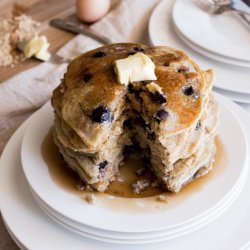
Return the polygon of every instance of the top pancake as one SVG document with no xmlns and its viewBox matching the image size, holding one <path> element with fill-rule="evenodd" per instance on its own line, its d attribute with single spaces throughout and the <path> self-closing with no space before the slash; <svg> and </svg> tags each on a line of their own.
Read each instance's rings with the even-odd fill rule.
<svg viewBox="0 0 250 250">
<path fill-rule="evenodd" d="M 155 64 L 155 73 L 157 77 L 156 83 L 160 86 L 167 100 L 165 104 L 158 104 L 148 97 L 150 93 L 144 91 L 140 94 L 143 100 L 143 104 L 147 112 L 147 116 L 154 117 L 159 108 L 165 108 L 170 114 L 174 114 L 175 122 L 171 121 L 171 116 L 164 122 L 162 128 L 166 127 L 165 131 L 166 135 L 175 134 L 182 131 L 196 123 L 200 118 L 203 107 L 203 101 L 205 96 L 206 84 L 203 73 L 199 67 L 184 53 L 168 47 L 159 46 L 157 47 L 148 47 L 142 44 L 121 43 L 107 45 L 85 53 L 73 60 L 69 65 L 67 71 L 61 84 L 53 91 L 52 104 L 56 111 L 57 115 L 61 117 L 80 137 L 85 143 L 90 145 L 98 140 L 98 134 L 103 132 L 107 127 L 111 127 L 121 113 L 120 109 L 126 109 L 125 99 L 128 91 L 128 87 L 118 83 L 116 75 L 114 71 L 114 61 L 118 59 L 123 59 L 136 52 L 142 52 L 149 56 Z M 94 122 L 91 118 L 94 109 L 101 107 L 109 107 L 109 109 L 113 115 L 111 124 Z M 151 81 L 142 83 L 145 85 Z M 174 126 L 168 126 L 172 122 Z M 190 86 L 192 91 L 190 93 Z"/>
</svg>

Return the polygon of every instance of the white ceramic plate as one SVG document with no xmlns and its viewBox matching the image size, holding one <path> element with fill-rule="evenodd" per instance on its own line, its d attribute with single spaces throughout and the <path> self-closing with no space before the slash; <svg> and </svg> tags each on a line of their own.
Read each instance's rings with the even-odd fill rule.
<svg viewBox="0 0 250 250">
<path fill-rule="evenodd" d="M 205 56 L 223 63 L 226 63 L 232 65 L 243 67 L 250 67 L 250 62 L 242 61 L 225 57 L 215 53 L 209 51 L 195 44 L 190 40 L 183 35 L 178 29 L 179 28 L 174 25 L 176 24 L 173 24 L 175 29 L 175 31 L 184 43 L 185 43 L 191 48 L 195 51 Z"/>
<path fill-rule="evenodd" d="M 241 103 L 250 104 L 250 94 L 237 93 L 235 92 L 225 90 L 217 88 L 214 88 L 213 90 L 218 93 L 225 96 L 234 101 Z"/>
<path fill-rule="evenodd" d="M 191 41 L 201 47 L 222 56 L 240 60 L 245 60 L 246 62 L 250 62 L 250 35 L 249 30 L 240 23 L 235 17 L 235 16 L 229 13 L 225 13 L 220 15 L 212 15 L 198 7 L 193 0 L 176 0 L 173 10 L 173 19 L 175 24 L 180 32 Z"/>
<path fill-rule="evenodd" d="M 71 225 L 72 224 L 65 223 L 65 221 L 60 219 L 49 211 L 41 204 L 36 199 L 36 201 L 45 213 L 53 220 L 54 220 L 61 225 L 66 228 L 82 236 L 92 239 L 104 242 L 119 244 L 126 244 L 124 245 L 133 244 L 137 244 L 135 245 L 142 244 L 146 244 L 150 243 L 150 244 L 163 241 L 170 240 L 189 234 L 199 229 L 217 218 L 225 212 L 232 204 L 237 198 L 242 190 L 243 187 L 247 178 L 246 177 L 248 176 L 246 171 L 245 177 L 240 186 L 232 197 L 227 201 L 223 207 L 218 210 L 215 210 L 212 215 L 206 218 L 206 220 L 203 220 L 198 223 L 196 223 L 190 227 L 188 227 L 172 235 L 164 235 L 152 238 L 148 238 L 146 237 L 143 239 L 138 240 L 124 239 L 118 239 L 109 237 L 105 237 L 94 234 L 89 233 L 78 229 Z"/>
<path fill-rule="evenodd" d="M 66 228 L 83 236 L 100 241 L 119 244 L 145 244 L 159 242 L 168 240 L 183 236 L 192 232 L 206 225 L 211 222 L 217 218 L 227 210 L 237 198 L 242 190 L 248 176 L 248 166 L 245 166 L 244 173 L 242 173 L 241 181 L 239 182 L 239 186 L 235 189 L 232 195 L 225 201 L 221 207 L 215 209 L 208 215 L 197 222 L 191 223 L 185 227 L 180 230 L 176 230 L 171 234 L 164 232 L 166 231 L 154 233 L 154 232 L 149 235 L 145 235 L 139 239 L 124 238 L 124 236 L 120 238 L 115 237 L 118 235 L 113 235 L 111 234 L 107 236 L 105 235 L 101 235 L 97 230 L 93 230 L 92 229 L 90 233 L 87 229 L 80 228 L 71 221 L 67 220 L 56 213 L 55 213 L 41 201 L 36 195 L 37 194 L 32 193 L 33 198 L 44 212 L 51 218 L 56 221 L 61 225 Z"/>
<path fill-rule="evenodd" d="M 149 242 L 157 241 L 159 239 L 152 239 L 155 238 L 164 237 L 164 239 L 168 239 L 176 237 L 181 234 L 185 234 L 196 228 L 198 224 L 201 225 L 205 225 L 206 221 L 208 223 L 213 219 L 217 218 L 219 211 L 223 209 L 235 196 L 236 193 L 239 193 L 239 189 L 241 188 L 244 179 L 248 170 L 248 166 L 245 166 L 241 176 L 238 181 L 231 193 L 230 193 L 223 199 L 219 202 L 217 206 L 202 217 L 188 224 L 181 227 L 167 230 L 153 232 L 147 233 L 122 233 L 110 231 L 101 230 L 91 227 L 80 224 L 73 221 L 59 214 L 54 210 L 50 207 L 45 204 L 34 192 L 31 186 L 32 195 L 42 209 L 48 212 L 55 220 L 64 225 L 66 225 L 79 233 L 88 233 L 88 234 L 102 237 L 110 239 L 127 240 L 125 241 L 132 240 L 137 240 L 138 243 L 140 239 L 141 240 Z"/>
<path fill-rule="evenodd" d="M 180 233 L 185 234 L 189 232 L 190 230 L 194 230 L 198 225 L 203 225 L 207 222 L 209 222 L 213 219 L 217 218 L 217 217 L 224 208 L 224 207 L 228 207 L 228 204 L 232 204 L 232 202 L 236 197 L 239 193 L 244 184 L 244 181 L 246 177 L 248 169 L 248 165 L 244 170 L 236 188 L 234 189 L 232 193 L 225 201 L 215 208 L 215 209 L 205 216 L 183 227 L 175 229 L 171 231 L 169 230 L 165 230 L 148 233 L 133 233 L 133 234 L 113 232 L 106 231 L 77 224 L 73 221 L 71 221 L 67 218 L 62 216 L 42 202 L 38 196 L 31 190 L 32 196 L 43 210 L 50 215 L 52 215 L 54 220 L 69 226 L 79 232 L 88 233 L 92 235 L 98 236 L 111 239 L 126 240 L 126 241 L 130 240 L 141 240 L 145 241 L 150 242 L 154 241 L 154 238 L 163 237 L 166 239 L 177 237 Z"/>
<path fill-rule="evenodd" d="M 23 168 L 24 172 L 29 184 L 38 197 L 46 204 L 58 213 L 69 219 L 81 224 L 104 230 L 123 232 L 149 232 L 175 228 L 187 224 L 196 219 L 203 216 L 212 209 L 233 190 L 243 170 L 247 155 L 247 146 L 246 139 L 240 124 L 232 113 L 223 105 L 221 105 L 221 118 L 219 130 L 219 134 L 228 156 L 228 162 L 227 171 L 224 171 L 210 182 L 205 185 L 201 191 L 193 193 L 178 206 L 173 209 L 169 209 L 156 213 L 149 213 L 117 212 L 99 207 L 98 205 L 92 206 L 85 202 L 77 196 L 64 190 L 56 184 L 50 176 L 48 168 L 41 155 L 41 145 L 49 130 L 53 126 L 54 115 L 50 104 L 47 104 L 34 115 L 30 119 L 29 126 L 25 133 L 22 145 L 21 155 Z M 122 198 L 129 202 L 135 199 Z M 234 149 L 232 142 L 238 146 Z M 233 133 L 237 130 L 237 136 Z M 207 197 L 202 203 L 203 197 Z M 220 183 L 224 183 L 223 187 Z"/>
<path fill-rule="evenodd" d="M 71 249 L 78 250 L 82 249 L 95 250 L 99 249 L 106 250 L 115 250 L 119 247 L 120 250 L 128 250 L 128 245 L 123 245 L 109 244 L 88 239 L 73 233 L 60 226 L 45 215 L 39 208 L 33 200 L 29 192 L 29 188 L 27 184 L 22 171 L 20 157 L 19 158 L 20 150 L 21 140 L 28 123 L 26 121 L 15 133 L 4 150 L 0 162 L 0 195 L 1 213 L 11 233 L 25 248 L 30 249 L 42 250 L 46 249 L 61 250 L 67 250 Z M 205 250 L 218 249 L 236 250 L 249 245 L 250 240 L 249 236 L 250 226 L 250 200 L 249 196 L 250 190 L 250 175 L 249 177 L 246 186 L 238 199 L 227 212 L 220 216 L 218 219 L 207 226 L 191 234 L 178 239 L 167 242 L 167 247 L 172 250 L 178 250 L 194 248 L 194 240 L 196 246 Z M 239 117 L 248 135 L 248 141 L 250 144 L 250 118 L 249 114 L 237 105 L 223 97 L 219 97 L 233 113 Z M 166 250 L 166 242 L 156 244 L 129 246 L 130 250 L 150 250 L 154 249 L 161 250 Z"/>
<path fill-rule="evenodd" d="M 204 56 L 195 51 L 185 44 L 178 36 L 175 32 L 172 22 L 172 8 L 175 0 L 162 0 L 157 6 L 154 10 L 150 18 L 149 25 L 149 34 L 152 45 L 162 45 L 169 46 L 174 48 L 179 49 L 185 52 L 193 59 L 204 69 L 212 68 L 215 72 L 216 78 L 214 85 L 218 88 L 241 93 L 250 94 L 250 73 L 248 68 L 233 66 L 228 64 L 222 63 Z"/>
<path fill-rule="evenodd" d="M 4 221 L 3 221 L 6 228 L 11 237 L 18 247 L 22 250 L 26 250 L 28 249 L 24 247 L 20 241 L 19 243 L 19 241 L 11 231 L 8 227 Z"/>
</svg>

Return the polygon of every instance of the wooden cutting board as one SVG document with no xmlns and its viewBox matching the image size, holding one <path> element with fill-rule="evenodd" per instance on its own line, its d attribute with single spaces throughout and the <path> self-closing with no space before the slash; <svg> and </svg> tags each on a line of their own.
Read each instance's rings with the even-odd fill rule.
<svg viewBox="0 0 250 250">
<path fill-rule="evenodd" d="M 49 26 L 48 21 L 56 17 L 61 17 L 63 18 L 69 16 L 75 12 L 75 0 L 0 0 L 0 18 L 3 18 L 10 14 L 12 10 L 20 11 L 25 14 L 30 16 L 34 19 L 42 23 L 41 29 L 41 33 L 46 35 L 50 44 L 50 51 L 54 52 L 61 48 L 67 42 L 75 36 L 68 32 L 63 31 Z M 13 67 L 6 67 L 4 68 L 0 67 L 0 83 L 20 72 L 29 68 L 33 67 L 37 65 L 42 62 L 33 59 L 29 59 Z"/>
</svg>

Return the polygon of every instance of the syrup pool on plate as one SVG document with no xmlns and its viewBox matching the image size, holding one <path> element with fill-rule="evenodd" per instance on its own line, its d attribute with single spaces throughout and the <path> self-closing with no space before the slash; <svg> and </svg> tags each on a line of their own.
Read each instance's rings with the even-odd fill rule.
<svg viewBox="0 0 250 250">
<path fill-rule="evenodd" d="M 139 159 L 128 158 L 120 168 L 120 176 L 114 180 L 104 194 L 96 191 L 87 191 L 82 189 L 83 183 L 78 175 L 69 168 L 67 166 L 53 141 L 52 134 L 52 130 L 50 130 L 46 137 L 45 137 L 41 146 L 41 152 L 44 160 L 48 168 L 51 177 L 55 183 L 66 191 L 73 193 L 86 202 L 86 195 L 93 194 L 96 198 L 96 205 L 118 212 L 128 211 L 135 212 L 150 212 L 161 211 L 167 209 L 172 209 L 177 206 L 181 205 L 182 202 L 195 192 L 201 192 L 206 183 L 212 181 L 215 177 L 225 170 L 227 163 L 227 157 L 223 145 L 218 137 L 216 137 L 216 142 L 217 150 L 213 168 L 208 174 L 188 184 L 177 194 L 164 191 L 160 186 L 151 185 L 155 180 L 151 171 L 146 169 L 142 175 L 138 176 L 137 171 L 143 167 L 143 162 Z M 136 194 L 132 186 L 139 179 L 148 181 L 150 184 L 141 193 Z"/>
</svg>

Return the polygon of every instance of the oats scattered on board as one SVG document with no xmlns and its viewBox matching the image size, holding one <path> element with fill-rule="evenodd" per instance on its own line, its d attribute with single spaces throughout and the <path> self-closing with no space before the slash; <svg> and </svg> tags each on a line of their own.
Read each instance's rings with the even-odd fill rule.
<svg viewBox="0 0 250 250">
<path fill-rule="evenodd" d="M 37 33 L 40 23 L 36 22 L 32 18 L 25 15 L 13 15 L 8 18 L 0 19 L 0 67 L 14 66 L 17 62 L 25 60 L 23 54 L 16 49 L 17 43 L 19 42 L 28 41 L 34 37 Z"/>
</svg>

